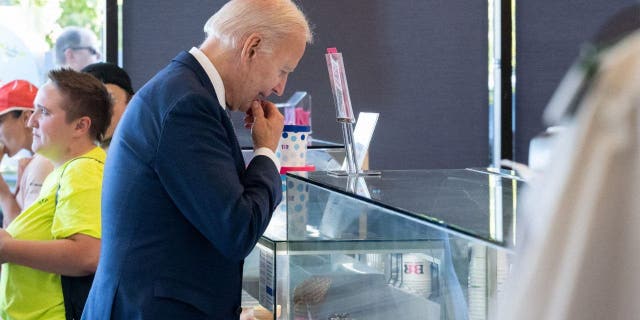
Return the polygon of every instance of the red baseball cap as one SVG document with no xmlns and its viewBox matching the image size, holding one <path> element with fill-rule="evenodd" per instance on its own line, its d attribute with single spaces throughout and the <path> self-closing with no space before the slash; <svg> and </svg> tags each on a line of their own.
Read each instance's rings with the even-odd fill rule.
<svg viewBox="0 0 640 320">
<path fill-rule="evenodd" d="M 0 115 L 2 115 L 15 110 L 34 110 L 33 103 L 38 90 L 36 86 L 25 80 L 13 80 L 0 87 Z"/>
</svg>

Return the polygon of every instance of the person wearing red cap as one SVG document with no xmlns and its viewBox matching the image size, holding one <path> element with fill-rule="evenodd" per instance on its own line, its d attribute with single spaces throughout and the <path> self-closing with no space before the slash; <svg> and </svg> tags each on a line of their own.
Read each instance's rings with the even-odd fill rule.
<svg viewBox="0 0 640 320">
<path fill-rule="evenodd" d="M 32 84 L 24 80 L 14 80 L 0 87 L 0 143 L 3 145 L 0 156 L 5 154 L 11 157 L 23 149 L 32 152 L 31 148 L 33 137 L 32 130 L 26 125 L 34 109 L 33 103 L 38 89 Z M 0 205 L 3 215 L 3 226 L 6 227 L 23 209 L 27 207 L 38 197 L 43 182 L 47 176 L 53 169 L 53 165 L 43 156 L 36 155 L 32 158 L 21 159 L 18 174 L 16 189 L 13 193 L 4 179 L 0 176 Z"/>
</svg>

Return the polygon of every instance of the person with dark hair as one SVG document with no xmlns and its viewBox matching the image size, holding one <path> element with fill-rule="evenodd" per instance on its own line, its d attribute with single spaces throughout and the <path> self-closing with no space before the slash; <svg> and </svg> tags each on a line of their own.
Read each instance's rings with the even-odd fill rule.
<svg viewBox="0 0 640 320">
<path fill-rule="evenodd" d="M 0 87 L 0 142 L 3 146 L 0 155 L 5 154 L 10 157 L 14 156 L 21 150 L 28 150 L 32 152 L 31 147 L 33 138 L 32 131 L 27 125 L 29 119 L 34 109 L 33 102 L 38 90 L 36 86 L 24 80 L 13 80 Z M 20 164 L 18 168 L 17 183 L 13 193 L 9 186 L 0 175 L 0 206 L 3 218 L 3 226 L 6 227 L 22 210 L 30 205 L 38 197 L 43 182 L 47 176 L 53 169 L 52 164 L 45 158 L 39 155 L 33 157 L 20 159 Z"/>
<path fill-rule="evenodd" d="M 110 125 L 106 132 L 105 137 L 101 142 L 101 147 L 107 150 L 110 144 L 115 129 L 119 122 L 121 117 L 134 94 L 130 78 L 126 71 L 115 64 L 102 62 L 89 65 L 81 70 L 94 76 L 104 83 L 113 100 L 113 114 Z"/>
<path fill-rule="evenodd" d="M 98 41 L 94 33 L 88 29 L 74 26 L 70 26 L 63 29 L 62 33 L 57 37 L 54 48 L 56 62 L 59 67 L 68 67 L 74 70 L 79 71 L 87 65 L 100 61 L 101 54 L 98 48 Z"/>
<path fill-rule="evenodd" d="M 103 202 L 103 239 L 99 265 L 83 317 L 87 319 L 238 319 L 241 313 L 242 264 L 264 232 L 282 196 L 279 163 L 275 155 L 284 124 L 284 117 L 272 102 L 266 100 L 271 94 L 282 95 L 289 75 L 295 69 L 312 37 L 308 21 L 292 0 L 231 0 L 215 13 L 204 26 L 207 36 L 201 46 L 181 53 L 141 89 L 130 102 L 113 138 L 105 167 Z M 227 110 L 245 113 L 245 126 L 252 128 L 254 156 L 246 168 Z"/>
<path fill-rule="evenodd" d="M 39 91 L 35 99 L 35 110 L 28 122 L 33 132 L 32 150 L 50 160 L 55 168 L 44 181 L 39 197 L 4 229 L 0 229 L 0 261 L 2 268 L 0 275 L 0 319 L 79 319 L 99 258 L 101 231 L 101 195 L 103 170 L 106 153 L 96 144 L 104 135 L 111 118 L 111 99 L 104 85 L 93 76 L 67 69 L 49 71 L 49 80 Z"/>
</svg>

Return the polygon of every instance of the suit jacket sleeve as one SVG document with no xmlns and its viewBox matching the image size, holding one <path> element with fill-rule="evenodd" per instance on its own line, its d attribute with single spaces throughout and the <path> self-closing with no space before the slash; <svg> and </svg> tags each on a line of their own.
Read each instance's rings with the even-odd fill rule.
<svg viewBox="0 0 640 320">
<path fill-rule="evenodd" d="M 155 169 L 163 186 L 178 209 L 193 226 L 225 256 L 234 260 L 244 259 L 252 249 L 268 225 L 273 211 L 281 199 L 281 181 L 275 165 L 267 156 L 256 156 L 245 170 L 240 160 L 234 157 L 235 136 L 223 124 L 223 117 L 228 117 L 223 109 L 209 99 L 190 93 L 172 106 L 163 120 L 155 163 Z"/>
</svg>

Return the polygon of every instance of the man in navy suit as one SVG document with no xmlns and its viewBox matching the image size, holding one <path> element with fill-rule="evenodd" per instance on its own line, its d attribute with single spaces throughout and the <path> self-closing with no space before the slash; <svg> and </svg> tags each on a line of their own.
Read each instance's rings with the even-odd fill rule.
<svg viewBox="0 0 640 320">
<path fill-rule="evenodd" d="M 283 117 L 272 102 L 265 101 L 270 94 L 282 95 L 289 74 L 297 65 L 312 37 L 308 23 L 302 12 L 289 0 L 231 0 L 211 17 L 205 26 L 207 37 L 200 47 L 181 53 L 141 89 L 131 101 L 115 133 L 106 162 L 102 198 L 103 218 L 100 262 L 82 319 L 238 319 L 241 311 L 240 304 L 243 261 L 264 231 L 281 196 L 279 165 L 275 152 L 283 126 Z M 252 129 L 255 156 L 245 169 L 239 145 L 226 110 L 246 112 L 245 125 Z"/>
</svg>

